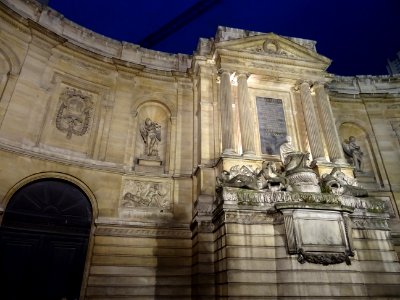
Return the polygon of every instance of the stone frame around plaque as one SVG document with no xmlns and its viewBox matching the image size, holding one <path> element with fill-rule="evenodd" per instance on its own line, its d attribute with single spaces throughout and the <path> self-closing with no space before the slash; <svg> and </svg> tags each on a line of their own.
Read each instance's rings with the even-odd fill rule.
<svg viewBox="0 0 400 300">
<path fill-rule="evenodd" d="M 274 98 L 256 96 L 256 104 L 258 121 L 259 131 L 260 144 L 261 148 L 261 154 L 266 155 L 279 155 L 279 149 L 280 145 L 284 143 L 288 134 L 286 119 L 283 100 Z"/>
<path fill-rule="evenodd" d="M 283 213 L 287 243 L 287 249 L 289 254 L 297 254 L 299 263 L 303 263 L 307 262 L 325 265 L 334 264 L 345 262 L 349 265 L 351 264 L 350 258 L 353 254 L 351 236 L 351 228 L 349 214 L 353 212 L 343 209 L 324 209 L 318 210 L 303 208 L 296 208 L 296 205 L 284 204 L 282 205 L 276 205 L 276 208 Z"/>
</svg>

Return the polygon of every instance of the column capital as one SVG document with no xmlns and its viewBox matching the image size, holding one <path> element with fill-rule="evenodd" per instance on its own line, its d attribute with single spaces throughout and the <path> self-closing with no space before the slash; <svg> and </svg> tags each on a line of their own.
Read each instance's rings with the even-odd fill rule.
<svg viewBox="0 0 400 300">
<path fill-rule="evenodd" d="M 311 87 L 313 90 L 314 92 L 317 89 L 325 89 L 326 85 L 326 83 L 324 82 L 319 81 L 315 81 L 312 85 Z"/>
<path fill-rule="evenodd" d="M 217 74 L 220 75 L 225 74 L 223 73 L 228 73 L 230 76 L 232 72 L 233 73 L 232 71 L 224 68 L 221 68 L 217 70 Z"/>
<path fill-rule="evenodd" d="M 237 76 L 238 78 L 242 77 L 241 78 L 245 77 L 247 81 L 247 79 L 253 74 L 246 72 L 237 72 Z"/>
<path fill-rule="evenodd" d="M 312 86 L 312 82 L 310 81 L 302 80 L 298 80 L 294 85 L 294 90 L 297 91 L 301 90 L 301 87 L 305 87 L 310 88 Z"/>
</svg>

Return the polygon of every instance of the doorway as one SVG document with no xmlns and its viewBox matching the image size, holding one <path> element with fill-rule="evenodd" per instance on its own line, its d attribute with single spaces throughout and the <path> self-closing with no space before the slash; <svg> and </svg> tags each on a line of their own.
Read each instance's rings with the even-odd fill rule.
<svg viewBox="0 0 400 300">
<path fill-rule="evenodd" d="M 83 191 L 72 183 L 58 179 L 42 179 L 28 184 L 19 189 L 11 198 L 6 208 L 0 230 L 0 298 L 6 300 L 33 299 L 60 300 L 72 300 L 79 299 L 81 285 L 92 221 L 92 208 L 89 200 Z"/>
</svg>

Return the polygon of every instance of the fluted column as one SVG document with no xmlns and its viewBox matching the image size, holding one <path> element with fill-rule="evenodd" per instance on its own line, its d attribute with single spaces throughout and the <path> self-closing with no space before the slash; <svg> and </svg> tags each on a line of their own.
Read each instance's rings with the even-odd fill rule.
<svg viewBox="0 0 400 300">
<path fill-rule="evenodd" d="M 332 110 L 325 91 L 324 85 L 320 83 L 317 83 L 312 86 L 315 92 L 317 103 L 319 107 L 321 114 L 321 120 L 322 124 L 325 134 L 329 157 L 332 162 L 343 163 L 345 162 L 344 156 L 342 148 L 337 131 L 334 120 Z"/>
<path fill-rule="evenodd" d="M 255 144 L 254 133 L 255 129 L 253 125 L 249 102 L 247 80 L 248 76 L 245 74 L 238 74 L 238 102 L 240 123 L 241 139 L 242 143 L 243 155 L 255 155 Z"/>
<path fill-rule="evenodd" d="M 300 93 L 303 109 L 308 136 L 312 155 L 314 160 L 324 160 L 324 152 L 321 137 L 317 120 L 316 114 L 313 103 L 309 84 L 307 82 L 303 82 L 300 86 Z"/>
<path fill-rule="evenodd" d="M 225 70 L 221 70 L 220 75 L 220 90 L 221 112 L 221 121 L 222 129 L 221 127 L 222 135 L 222 149 L 224 154 L 235 154 L 234 132 L 234 123 L 232 107 L 232 97 L 231 88 L 230 73 Z"/>
</svg>

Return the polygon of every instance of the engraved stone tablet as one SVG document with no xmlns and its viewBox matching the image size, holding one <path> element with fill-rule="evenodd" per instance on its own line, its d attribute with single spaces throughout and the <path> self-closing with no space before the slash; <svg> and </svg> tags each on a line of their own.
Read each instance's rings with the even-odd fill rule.
<svg viewBox="0 0 400 300">
<path fill-rule="evenodd" d="M 279 154 L 279 148 L 281 144 L 285 142 L 285 138 L 287 134 L 286 125 L 283 107 L 283 103 L 281 99 L 266 98 L 262 97 L 257 97 L 256 99 L 259 128 L 261 144 L 261 149 L 263 154 L 275 155 Z"/>
</svg>

